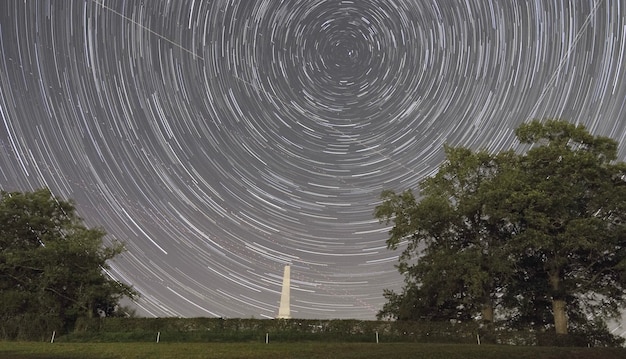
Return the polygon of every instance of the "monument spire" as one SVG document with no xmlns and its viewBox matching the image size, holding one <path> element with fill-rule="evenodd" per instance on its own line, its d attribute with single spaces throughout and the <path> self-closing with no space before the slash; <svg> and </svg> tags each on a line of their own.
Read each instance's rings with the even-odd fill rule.
<svg viewBox="0 0 626 359">
<path fill-rule="evenodd" d="M 286 265 L 284 268 L 284 271 L 280 304 L 277 319 L 287 319 L 291 318 L 290 311 L 290 265 Z"/>
</svg>

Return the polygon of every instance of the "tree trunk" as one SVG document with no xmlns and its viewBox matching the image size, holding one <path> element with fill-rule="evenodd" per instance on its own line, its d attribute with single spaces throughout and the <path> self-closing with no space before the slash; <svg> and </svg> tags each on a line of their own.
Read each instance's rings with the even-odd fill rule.
<svg viewBox="0 0 626 359">
<path fill-rule="evenodd" d="M 492 304 L 490 303 L 485 303 L 482 308 L 481 310 L 482 318 L 483 322 L 488 323 L 493 323 L 494 319 L 494 309 Z"/>
<path fill-rule="evenodd" d="M 549 273 L 549 280 L 553 291 L 552 298 L 552 307 L 553 311 L 554 321 L 555 330 L 556 334 L 568 334 L 568 321 L 566 313 L 566 303 L 564 299 L 559 295 L 560 285 L 560 278 L 558 270 L 554 270 Z"/>
<path fill-rule="evenodd" d="M 568 326 L 566 312 L 566 305 L 565 300 L 559 299 L 553 299 L 552 304 L 554 316 L 554 322 L 556 334 L 568 334 Z"/>
</svg>

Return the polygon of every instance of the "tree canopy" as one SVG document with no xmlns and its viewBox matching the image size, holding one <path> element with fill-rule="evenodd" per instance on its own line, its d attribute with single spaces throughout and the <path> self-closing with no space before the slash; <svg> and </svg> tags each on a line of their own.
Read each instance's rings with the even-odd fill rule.
<svg viewBox="0 0 626 359">
<path fill-rule="evenodd" d="M 537 329 L 552 329 L 559 334 L 567 334 L 570 327 L 579 330 L 618 315 L 626 300 L 626 164 L 617 161 L 617 142 L 609 138 L 591 135 L 584 127 L 561 120 L 534 121 L 520 126 L 516 131 L 517 139 L 529 149 L 523 153 L 506 151 L 495 154 L 445 146 L 446 159 L 437 174 L 421 182 L 418 199 L 410 189 L 398 194 L 388 189 L 381 194 L 382 202 L 375 208 L 375 217 L 391 226 L 387 245 L 389 249 L 403 248 L 397 267 L 406 279 L 401 294 L 386 289 L 384 294 L 388 301 L 378 316 L 400 319 L 478 319 L 491 323 L 499 317 L 510 326 Z"/>
<path fill-rule="evenodd" d="M 104 272 L 108 267 L 107 262 L 123 251 L 123 246 L 119 243 L 108 246 L 103 246 L 104 230 L 100 228 L 87 228 L 77 214 L 73 203 L 54 197 L 48 189 L 42 189 L 32 192 L 0 192 L 0 303 L 1 337 L 10 338 L 32 335 L 21 331 L 37 332 L 37 328 L 50 327 L 55 330 L 68 329 L 79 316 L 112 315 L 119 300 L 125 296 L 133 298 L 136 294 L 130 286 L 111 279 Z"/>
</svg>

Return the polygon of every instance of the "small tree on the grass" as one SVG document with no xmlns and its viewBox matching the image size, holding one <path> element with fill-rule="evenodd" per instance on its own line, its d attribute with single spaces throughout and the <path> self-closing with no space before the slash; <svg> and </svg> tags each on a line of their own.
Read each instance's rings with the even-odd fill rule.
<svg viewBox="0 0 626 359">
<path fill-rule="evenodd" d="M 104 230 L 97 228 L 87 228 L 77 215 L 73 203 L 54 197 L 47 188 L 31 192 L 0 192 L 0 303 L 0 317 L 4 326 L 4 337 L 16 336 L 15 328 L 9 328 L 9 323 L 21 323 L 21 327 L 28 327 L 31 321 L 24 319 L 31 318 L 67 328 L 80 316 L 111 315 L 120 298 L 126 296 L 133 298 L 136 294 L 129 286 L 109 278 L 103 271 L 108 268 L 106 263 L 124 250 L 120 243 L 108 247 L 103 245 Z"/>
</svg>

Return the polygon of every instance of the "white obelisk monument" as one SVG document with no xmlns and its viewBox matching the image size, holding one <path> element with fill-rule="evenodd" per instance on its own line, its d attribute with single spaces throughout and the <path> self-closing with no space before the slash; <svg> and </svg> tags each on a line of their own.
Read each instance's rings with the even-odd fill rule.
<svg viewBox="0 0 626 359">
<path fill-rule="evenodd" d="M 281 296 L 279 309 L 277 319 L 288 319 L 291 317 L 290 314 L 290 266 L 286 265 L 284 268 L 284 274 L 283 279 Z"/>
</svg>

